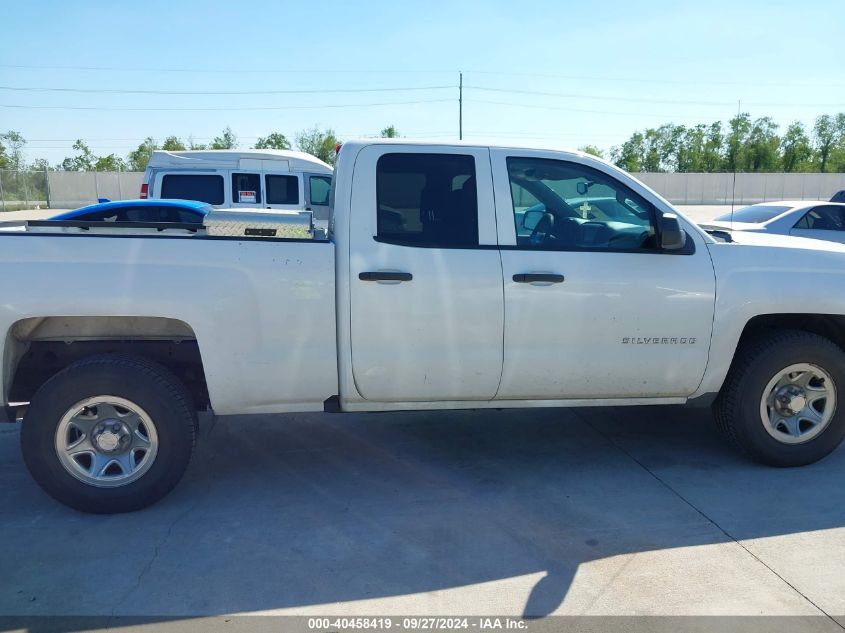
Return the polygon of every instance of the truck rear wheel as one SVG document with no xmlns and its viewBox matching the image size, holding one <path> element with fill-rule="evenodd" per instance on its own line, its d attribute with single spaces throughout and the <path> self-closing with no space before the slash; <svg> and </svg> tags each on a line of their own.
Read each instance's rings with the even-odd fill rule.
<svg viewBox="0 0 845 633">
<path fill-rule="evenodd" d="M 830 340 L 808 332 L 785 330 L 758 337 L 742 345 L 714 407 L 715 417 L 720 428 L 731 441 L 755 460 L 769 465 L 785 467 L 805 465 L 821 459 L 833 451 L 845 438 L 845 352 Z"/>
<path fill-rule="evenodd" d="M 189 462 L 196 438 L 197 418 L 190 396 L 180 381 L 166 368 L 143 358 L 117 355 L 103 355 L 84 359 L 69 366 L 47 381 L 36 393 L 24 418 L 21 440 L 24 461 L 36 482 L 55 499 L 77 510 L 94 513 L 118 513 L 141 509 L 159 500 L 172 490 L 181 478 Z"/>
</svg>

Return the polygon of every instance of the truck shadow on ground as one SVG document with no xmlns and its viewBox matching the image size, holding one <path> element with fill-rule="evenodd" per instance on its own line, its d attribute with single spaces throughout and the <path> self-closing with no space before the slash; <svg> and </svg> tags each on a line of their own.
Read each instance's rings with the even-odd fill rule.
<svg viewBox="0 0 845 633">
<path fill-rule="evenodd" d="M 845 452 L 841 449 L 819 464 L 799 469 L 772 469 L 756 465 L 735 454 L 716 434 L 709 411 L 648 407 L 623 409 L 524 410 L 242 417 L 223 420 L 204 430 L 189 473 L 174 493 L 149 510 L 121 516 L 87 516 L 50 501 L 27 477 L 14 442 L 0 435 L 0 505 L 4 518 L 0 533 L 0 552 L 4 561 L 0 615 L 163 616 L 185 617 L 292 609 L 310 613 L 423 614 L 427 613 L 544 615 L 556 612 L 588 613 L 613 603 L 617 591 L 605 576 L 579 578 L 577 595 L 568 595 L 582 564 L 627 555 L 841 527 L 845 524 Z M 676 575 L 701 575 L 684 596 L 692 613 L 713 595 L 695 595 L 695 585 L 722 582 L 726 596 L 758 573 L 742 565 L 729 571 L 703 556 L 671 571 Z M 659 572 L 643 587 L 642 604 L 660 600 Z M 503 582 L 502 588 L 469 588 L 480 583 Z M 616 575 L 639 573 L 620 562 Z M 509 579 L 531 575 L 530 580 L 508 584 Z M 108 582 L 109 600 L 102 600 L 103 583 Z"/>
</svg>

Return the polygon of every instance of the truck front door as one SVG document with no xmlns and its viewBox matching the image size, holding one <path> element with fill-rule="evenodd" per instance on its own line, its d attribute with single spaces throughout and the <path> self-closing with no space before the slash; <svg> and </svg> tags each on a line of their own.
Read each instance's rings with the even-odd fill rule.
<svg viewBox="0 0 845 633">
<path fill-rule="evenodd" d="M 505 339 L 503 373 L 497 399 L 549 399 L 675 397 L 689 395 L 698 387 L 707 363 L 714 308 L 715 281 L 711 260 L 700 234 L 688 235 L 686 249 L 666 252 L 660 249 L 657 207 L 610 174 L 576 161 L 560 160 L 560 154 L 493 149 L 492 156 L 505 291 Z"/>
<path fill-rule="evenodd" d="M 503 298 L 501 261 L 496 244 L 495 214 L 488 149 L 478 148 L 431 147 L 421 154 L 418 147 L 373 145 L 362 149 L 357 158 L 352 189 L 350 235 L 351 352 L 354 383 L 362 398 L 380 402 L 478 400 L 492 400 L 498 387 L 502 366 Z"/>
</svg>

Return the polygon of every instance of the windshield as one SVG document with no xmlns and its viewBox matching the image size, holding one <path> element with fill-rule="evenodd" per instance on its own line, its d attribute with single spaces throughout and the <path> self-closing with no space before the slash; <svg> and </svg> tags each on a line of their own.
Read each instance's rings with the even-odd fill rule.
<svg viewBox="0 0 845 633">
<path fill-rule="evenodd" d="M 753 205 L 736 210 L 731 214 L 729 213 L 716 218 L 717 221 L 731 221 L 749 223 L 761 223 L 770 220 L 793 207 L 787 206 Z"/>
</svg>

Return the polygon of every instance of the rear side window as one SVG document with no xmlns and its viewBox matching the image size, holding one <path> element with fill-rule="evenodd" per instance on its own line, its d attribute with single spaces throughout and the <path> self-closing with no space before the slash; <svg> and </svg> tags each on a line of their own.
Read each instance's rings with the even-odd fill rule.
<svg viewBox="0 0 845 633">
<path fill-rule="evenodd" d="M 172 199 L 197 200 L 214 205 L 222 205 L 224 201 L 224 184 L 223 177 L 218 175 L 202 175 L 170 174 L 162 178 L 161 198 Z"/>
<path fill-rule="evenodd" d="M 76 220 L 83 221 L 128 222 L 155 223 L 201 223 L 203 218 L 201 213 L 169 206 L 147 206 L 113 207 L 77 216 Z"/>
<path fill-rule="evenodd" d="M 260 178 L 259 174 L 241 173 L 232 173 L 232 197 L 233 203 L 261 204 L 261 191 Z"/>
<path fill-rule="evenodd" d="M 296 205 L 299 203 L 299 185 L 297 176 L 267 175 L 265 177 L 267 204 Z"/>
<path fill-rule="evenodd" d="M 801 220 L 796 224 L 794 228 L 803 229 L 845 231 L 845 207 L 841 207 L 830 205 L 816 207 L 807 212 Z"/>
<path fill-rule="evenodd" d="M 768 205 L 753 205 L 739 209 L 734 212 L 723 215 L 716 218 L 717 221 L 731 221 L 750 223 L 759 223 L 766 222 L 792 208 L 788 206 Z"/>
<path fill-rule="evenodd" d="M 326 176 L 313 176 L 309 178 L 309 191 L 311 204 L 321 206 L 328 205 L 331 186 L 331 178 Z"/>
<path fill-rule="evenodd" d="M 382 155 L 377 165 L 377 236 L 379 240 L 398 244 L 451 248 L 478 246 L 478 220 L 477 195 L 474 157 L 467 155 L 442 154 L 393 153 Z"/>
</svg>

